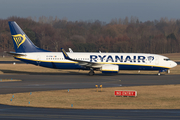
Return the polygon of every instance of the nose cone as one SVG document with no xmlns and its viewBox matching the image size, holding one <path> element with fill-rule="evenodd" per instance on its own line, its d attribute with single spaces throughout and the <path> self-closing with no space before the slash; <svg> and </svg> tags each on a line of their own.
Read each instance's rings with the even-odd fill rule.
<svg viewBox="0 0 180 120">
<path fill-rule="evenodd" d="M 173 61 L 172 62 L 171 64 L 172 68 L 177 66 L 177 63 Z"/>
</svg>

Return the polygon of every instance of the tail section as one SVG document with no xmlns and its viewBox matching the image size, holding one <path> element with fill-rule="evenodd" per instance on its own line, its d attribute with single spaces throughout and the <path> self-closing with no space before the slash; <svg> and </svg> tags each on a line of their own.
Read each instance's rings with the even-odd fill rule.
<svg viewBox="0 0 180 120">
<path fill-rule="evenodd" d="M 10 29 L 12 37 L 12 38 L 14 45 L 14 46 L 16 53 L 20 53 L 33 52 L 49 52 L 49 51 L 41 49 L 35 46 L 32 42 L 28 37 L 18 25 L 15 21 L 10 21 L 8 22 L 9 24 Z"/>
</svg>

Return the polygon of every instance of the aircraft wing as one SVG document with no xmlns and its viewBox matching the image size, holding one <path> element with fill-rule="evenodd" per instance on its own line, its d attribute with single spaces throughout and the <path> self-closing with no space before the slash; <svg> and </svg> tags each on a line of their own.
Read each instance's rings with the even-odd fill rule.
<svg viewBox="0 0 180 120">
<path fill-rule="evenodd" d="M 99 68 L 103 65 L 98 63 L 86 61 L 73 59 L 68 56 L 66 52 L 62 47 L 61 49 L 65 59 L 73 61 L 78 62 L 78 64 L 85 67 L 95 68 Z"/>
</svg>

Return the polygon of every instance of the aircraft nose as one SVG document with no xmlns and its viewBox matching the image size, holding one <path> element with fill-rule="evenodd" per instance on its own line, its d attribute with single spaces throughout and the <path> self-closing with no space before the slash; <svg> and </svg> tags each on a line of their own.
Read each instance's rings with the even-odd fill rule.
<svg viewBox="0 0 180 120">
<path fill-rule="evenodd" d="M 177 66 L 177 63 L 173 61 L 172 60 L 171 66 L 173 67 Z"/>
</svg>

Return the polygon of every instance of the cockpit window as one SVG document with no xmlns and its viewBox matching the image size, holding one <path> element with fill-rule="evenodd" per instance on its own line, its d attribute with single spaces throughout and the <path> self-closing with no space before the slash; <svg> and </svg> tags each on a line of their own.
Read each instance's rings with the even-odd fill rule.
<svg viewBox="0 0 180 120">
<path fill-rule="evenodd" d="M 166 61 L 170 61 L 170 59 L 168 58 L 163 59 Z"/>
</svg>

